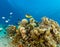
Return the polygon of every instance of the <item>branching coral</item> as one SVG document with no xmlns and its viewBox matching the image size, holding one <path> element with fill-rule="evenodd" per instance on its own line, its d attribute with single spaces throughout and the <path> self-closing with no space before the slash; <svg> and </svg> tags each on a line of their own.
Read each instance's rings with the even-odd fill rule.
<svg viewBox="0 0 60 47">
<path fill-rule="evenodd" d="M 24 19 L 21 21 L 18 27 L 18 28 L 17 30 L 15 26 L 10 26 L 7 28 L 7 32 L 10 38 L 11 36 L 12 38 L 12 43 L 18 45 L 16 44 L 20 45 L 17 47 L 57 47 L 57 46 L 60 42 L 60 28 L 59 24 L 55 21 L 46 17 L 43 17 L 41 22 L 37 22 L 36 24 L 36 22 L 32 17 L 28 23 L 28 20 Z M 38 25 L 38 26 L 37 27 L 37 25 Z"/>
</svg>

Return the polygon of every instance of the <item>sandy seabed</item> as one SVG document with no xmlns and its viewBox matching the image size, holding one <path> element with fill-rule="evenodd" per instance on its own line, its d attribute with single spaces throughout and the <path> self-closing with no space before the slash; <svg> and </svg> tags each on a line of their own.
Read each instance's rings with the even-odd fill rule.
<svg viewBox="0 0 60 47">
<path fill-rule="evenodd" d="M 11 41 L 11 40 L 4 37 L 1 37 L 0 35 L 0 47 L 17 47 L 15 46 L 10 43 Z"/>
<path fill-rule="evenodd" d="M 12 43 L 11 45 L 10 42 L 11 40 L 6 37 L 6 34 L 4 34 L 5 31 L 1 25 L 0 24 L 0 28 L 2 28 L 2 31 L 0 31 L 0 47 L 13 47 Z M 15 47 L 15 46 L 14 45 L 14 47 Z"/>
</svg>

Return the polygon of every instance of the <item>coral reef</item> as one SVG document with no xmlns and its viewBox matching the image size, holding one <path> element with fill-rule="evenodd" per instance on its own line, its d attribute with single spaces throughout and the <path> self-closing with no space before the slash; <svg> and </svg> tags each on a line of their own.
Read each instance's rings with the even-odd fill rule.
<svg viewBox="0 0 60 47">
<path fill-rule="evenodd" d="M 29 22 L 27 19 L 22 19 L 22 20 L 19 24 L 17 29 L 16 26 L 12 25 L 14 26 L 11 26 L 7 27 L 6 31 L 7 29 L 7 33 L 10 38 L 11 40 L 12 38 L 12 44 L 17 45 L 19 47 L 57 47 L 58 44 L 60 44 L 60 28 L 59 24 L 55 21 L 46 17 L 43 17 L 41 22 L 37 22 L 34 18 L 30 18 Z"/>
</svg>

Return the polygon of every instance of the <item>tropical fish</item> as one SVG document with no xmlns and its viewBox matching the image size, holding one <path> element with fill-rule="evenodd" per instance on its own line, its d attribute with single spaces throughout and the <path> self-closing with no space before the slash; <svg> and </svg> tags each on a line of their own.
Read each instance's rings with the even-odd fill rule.
<svg viewBox="0 0 60 47">
<path fill-rule="evenodd" d="M 8 23 L 10 21 L 6 20 L 5 22 Z"/>
<path fill-rule="evenodd" d="M 10 12 L 10 15 L 14 14 L 12 13 L 14 12 Z"/>
<path fill-rule="evenodd" d="M 5 19 L 4 15 L 2 18 L 3 19 Z"/>
<path fill-rule="evenodd" d="M 8 17 L 12 18 L 13 12 L 10 12 L 10 16 Z"/>
<path fill-rule="evenodd" d="M 32 16 L 28 14 L 24 15 L 27 17 L 25 18 L 32 18 Z"/>
</svg>

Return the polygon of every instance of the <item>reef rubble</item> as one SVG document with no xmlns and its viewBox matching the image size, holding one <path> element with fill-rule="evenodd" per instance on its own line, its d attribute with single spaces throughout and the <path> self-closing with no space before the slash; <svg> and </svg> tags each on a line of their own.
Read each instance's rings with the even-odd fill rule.
<svg viewBox="0 0 60 47">
<path fill-rule="evenodd" d="M 30 18 L 29 22 L 27 19 L 22 19 L 22 20 L 17 27 L 14 25 L 12 26 L 8 26 L 6 30 L 7 32 L 8 37 L 13 41 L 10 42 L 14 45 L 17 45 L 17 47 L 57 47 L 58 45 L 59 43 L 60 45 L 60 28 L 59 24 L 55 21 L 46 17 L 43 17 L 41 22 L 37 22 L 34 18 Z"/>
</svg>

